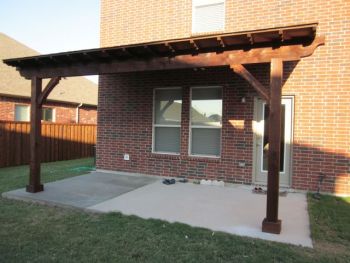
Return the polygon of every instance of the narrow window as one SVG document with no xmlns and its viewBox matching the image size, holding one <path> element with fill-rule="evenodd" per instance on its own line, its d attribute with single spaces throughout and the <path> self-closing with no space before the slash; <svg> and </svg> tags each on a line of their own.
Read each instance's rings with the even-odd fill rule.
<svg viewBox="0 0 350 263">
<path fill-rule="evenodd" d="M 195 155 L 219 157 L 221 152 L 221 139 L 222 117 L 222 87 L 205 87 L 203 88 L 192 88 L 191 105 L 191 129 L 190 152 L 191 155 Z"/>
<path fill-rule="evenodd" d="M 52 108 L 42 108 L 42 120 L 48 122 L 54 122 L 54 109 Z"/>
<path fill-rule="evenodd" d="M 29 111 L 30 107 L 27 105 L 15 105 L 15 121 L 29 121 L 30 119 L 30 115 Z"/>
<path fill-rule="evenodd" d="M 212 32 L 223 31 L 225 27 L 225 0 L 192 0 L 192 33 L 201 33 Z"/>
<path fill-rule="evenodd" d="M 182 92 L 181 88 L 171 88 L 167 89 L 154 89 L 154 100 L 153 135 L 153 152 L 163 153 L 180 154 L 180 140 L 181 120 L 182 98 Z"/>
</svg>

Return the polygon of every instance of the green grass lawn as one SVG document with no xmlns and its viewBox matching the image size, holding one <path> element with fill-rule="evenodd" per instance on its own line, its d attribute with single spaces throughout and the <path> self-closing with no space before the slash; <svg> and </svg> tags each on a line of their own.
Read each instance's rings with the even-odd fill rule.
<svg viewBox="0 0 350 263">
<path fill-rule="evenodd" d="M 68 209 L 56 208 L 0 198 L 0 262 L 350 262 L 350 198 L 337 198 L 323 195 L 320 201 L 316 201 L 309 195 L 309 210 L 315 249 L 309 249 L 290 245 L 231 235 L 188 226 L 180 223 L 172 224 L 158 220 L 145 220 L 132 216 L 124 216 L 118 213 L 102 214 L 90 214 Z M 43 183 L 82 174 L 93 167 L 92 158 L 46 164 L 42 165 Z M 28 178 L 28 168 L 23 166 L 0 169 L 0 193 L 25 186 Z"/>
</svg>

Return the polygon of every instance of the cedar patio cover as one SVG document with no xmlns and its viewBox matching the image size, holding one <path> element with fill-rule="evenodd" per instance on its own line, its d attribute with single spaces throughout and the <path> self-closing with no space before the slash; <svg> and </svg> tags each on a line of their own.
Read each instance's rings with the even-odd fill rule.
<svg viewBox="0 0 350 263">
<path fill-rule="evenodd" d="M 310 56 L 318 46 L 324 44 L 324 37 L 316 36 L 317 23 L 297 26 L 254 31 L 222 34 L 132 45 L 85 50 L 3 60 L 7 65 L 16 67 L 22 76 L 32 79 L 30 149 L 31 157 L 29 183 L 26 190 L 33 193 L 45 190 L 40 179 L 40 165 L 41 113 L 42 106 L 49 94 L 58 83 L 61 77 L 108 74 L 139 71 L 221 66 L 230 66 L 233 71 L 248 81 L 257 92 L 269 104 L 269 136 L 268 174 L 266 216 L 262 224 L 262 231 L 277 234 L 281 233 L 281 222 L 278 218 L 279 178 L 281 122 L 281 97 L 283 73 L 283 62 L 299 60 L 304 57 Z M 242 64 L 270 63 L 270 87 L 264 87 Z M 42 78 L 51 78 L 47 86 L 42 90 Z"/>
<path fill-rule="evenodd" d="M 323 43 L 324 39 L 315 37 L 317 24 L 302 25 L 254 31 L 222 34 L 164 41 L 122 46 L 83 50 L 27 57 L 7 59 L 3 61 L 8 65 L 16 67 L 25 78 L 30 78 L 34 76 L 41 78 L 62 77 L 105 74 L 123 72 L 201 67 L 220 66 L 235 64 L 269 63 L 272 57 L 280 57 L 284 61 L 298 60 L 302 57 L 309 56 L 317 46 Z"/>
</svg>

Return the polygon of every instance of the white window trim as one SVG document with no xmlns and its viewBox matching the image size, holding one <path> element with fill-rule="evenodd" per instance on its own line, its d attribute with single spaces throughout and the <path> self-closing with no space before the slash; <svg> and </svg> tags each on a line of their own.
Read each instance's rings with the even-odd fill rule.
<svg viewBox="0 0 350 263">
<path fill-rule="evenodd" d="M 27 122 L 29 121 L 30 123 L 30 113 L 31 109 L 30 105 L 24 104 L 18 103 L 20 104 L 15 104 L 14 114 L 14 118 L 15 120 L 13 121 L 18 121 L 16 120 L 16 106 L 26 106 L 28 109 L 28 121 L 19 121 L 17 122 Z"/>
<path fill-rule="evenodd" d="M 52 119 L 51 123 L 55 123 L 56 121 L 56 108 L 47 106 L 48 107 L 42 107 L 42 111 L 44 109 L 52 109 Z M 48 122 L 50 121 L 45 121 Z M 42 121 L 44 121 L 43 119 Z"/>
<path fill-rule="evenodd" d="M 192 0 L 192 17 L 191 34 L 195 35 L 198 34 L 203 34 L 215 32 L 225 31 L 226 23 L 226 0 Z M 195 15 L 196 7 L 212 5 L 219 4 L 219 3 L 223 3 L 224 5 L 224 21 L 223 28 L 218 30 L 205 32 L 199 32 L 194 30 L 195 28 Z"/>
<path fill-rule="evenodd" d="M 222 122 L 220 126 L 220 127 L 197 125 L 192 125 L 192 120 L 191 122 L 192 116 L 192 93 L 193 89 L 204 88 L 220 88 L 222 91 L 222 96 L 223 94 L 223 87 L 221 86 L 192 86 L 194 87 L 190 87 L 190 98 L 189 119 L 189 138 L 188 151 L 188 155 L 191 157 L 199 157 L 216 159 L 220 159 L 222 155 Z M 203 128 L 216 129 L 220 129 L 220 151 L 219 155 L 196 154 L 192 154 L 192 128 Z M 222 107 L 224 104 L 223 99 L 223 95 L 222 98 Z M 222 111 L 223 113 L 223 108 Z"/>
<path fill-rule="evenodd" d="M 172 124 L 173 125 L 159 124 L 155 124 L 155 96 L 156 90 L 182 90 L 182 87 L 163 87 L 159 88 L 154 88 L 153 91 L 153 98 L 152 117 L 152 153 L 157 154 L 172 155 L 179 156 L 181 152 L 181 144 L 180 147 L 180 152 L 176 153 L 175 152 L 155 151 L 155 128 L 158 127 L 165 127 L 180 128 L 180 145 L 181 143 L 181 119 L 180 121 L 180 125 L 176 125 Z M 181 113 L 182 115 L 182 111 L 181 109 Z M 181 100 L 182 102 L 182 97 Z"/>
</svg>

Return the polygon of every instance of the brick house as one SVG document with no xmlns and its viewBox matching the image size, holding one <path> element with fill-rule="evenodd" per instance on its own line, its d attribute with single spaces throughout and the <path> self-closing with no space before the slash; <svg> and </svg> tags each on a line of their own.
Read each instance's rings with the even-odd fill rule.
<svg viewBox="0 0 350 263">
<path fill-rule="evenodd" d="M 325 45 L 318 48 L 313 55 L 296 62 L 284 62 L 282 98 L 282 134 L 280 172 L 280 184 L 290 188 L 317 191 L 319 179 L 324 176 L 321 191 L 342 194 L 350 194 L 350 33 L 350 2 L 341 0 L 321 1 L 294 1 L 269 0 L 260 5 L 253 1 L 218 0 L 138 1 L 137 5 L 132 1 L 101 0 L 101 47 L 120 46 L 232 32 L 246 32 L 312 23 L 317 23 L 317 35 L 324 35 L 326 39 Z M 227 67 L 213 67 L 158 71 L 121 73 L 100 76 L 97 157 L 97 169 L 167 176 L 184 176 L 197 179 L 218 179 L 233 183 L 256 184 L 266 184 L 268 139 L 267 124 L 268 108 L 246 81 Z M 269 85 L 269 64 L 252 64 L 245 67 L 263 84 Z M 201 114 L 202 119 L 193 115 L 194 111 Z M 258 41 L 251 35 L 250 42 Z"/>
<path fill-rule="evenodd" d="M 42 115 L 43 121 L 62 123 L 73 123 L 96 124 L 97 120 L 97 96 L 98 90 L 97 85 L 83 77 L 77 77 L 62 81 L 50 95 L 44 106 Z M 15 69 L 6 65 L 0 61 L 0 121 L 29 121 L 30 105 L 30 81 L 26 80 L 19 76 Z M 9 37 L 4 34 L 0 33 L 0 59 L 11 57 L 39 55 L 38 53 L 19 42 Z"/>
<path fill-rule="evenodd" d="M 316 191 L 320 182 L 320 191 L 341 194 L 350 194 L 350 78 L 350 33 L 349 20 L 350 2 L 338 0 L 326 1 L 295 1 L 269 0 L 258 6 L 255 1 L 214 0 L 146 1 L 121 1 L 103 0 L 101 7 L 101 48 L 25 57 L 4 59 L 4 63 L 17 69 L 22 77 L 31 80 L 31 157 L 28 192 L 35 193 L 45 190 L 40 178 L 41 120 L 45 100 L 62 78 L 89 75 L 99 75 L 97 150 L 97 169 L 196 179 L 217 179 L 232 183 L 267 185 L 266 214 L 262 224 L 262 231 L 278 234 L 281 230 L 281 221 L 278 217 L 279 186 L 303 190 Z M 51 79 L 43 89 L 42 83 L 46 79 Z"/>
<path fill-rule="evenodd" d="M 5 59 L 4 63 L 17 69 L 22 77 L 31 80 L 31 156 L 29 180 L 26 190 L 32 193 L 44 191 L 40 178 L 41 128 L 40 122 L 45 101 L 62 78 L 89 75 L 100 75 L 98 101 L 99 105 L 96 158 L 97 169 L 173 177 L 182 176 L 193 179 L 217 179 L 232 183 L 267 185 L 266 216 L 262 223 L 262 231 L 277 234 L 281 232 L 281 221 L 278 217 L 279 186 L 314 191 L 320 186 L 320 191 L 350 195 L 350 62 L 350 29 L 349 24 L 350 2 L 338 0 L 326 1 L 293 1 L 271 0 L 259 5 L 252 1 L 217 0 L 143 1 L 123 1 L 101 0 L 101 48 Z M 43 89 L 45 79 L 50 79 Z"/>
</svg>

